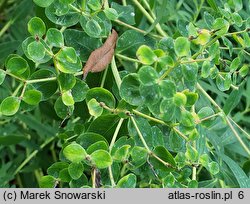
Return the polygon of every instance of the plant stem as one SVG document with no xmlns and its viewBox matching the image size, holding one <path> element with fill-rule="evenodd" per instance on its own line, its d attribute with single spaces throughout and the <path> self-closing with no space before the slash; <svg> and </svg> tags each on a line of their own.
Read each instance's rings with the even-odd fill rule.
<svg viewBox="0 0 250 204">
<path fill-rule="evenodd" d="M 187 141 L 189 140 L 182 132 L 175 127 L 173 127 L 173 130 L 180 136 Z"/>
<path fill-rule="evenodd" d="M 96 188 L 96 184 L 95 186 L 96 182 L 96 170 L 94 167 L 91 172 L 92 184 L 92 188 Z"/>
<path fill-rule="evenodd" d="M 237 132 L 234 128 L 227 116 L 225 116 L 226 121 L 230 128 L 234 134 L 236 138 L 240 143 L 244 150 L 246 151 L 249 156 L 250 156 L 250 150 L 249 149 L 243 141 Z"/>
<path fill-rule="evenodd" d="M 214 38 L 206 44 L 197 52 L 191 57 L 194 59 L 195 59 L 201 54 L 202 54 L 203 51 L 208 47 L 218 40 L 221 36 L 217 36 Z"/>
<path fill-rule="evenodd" d="M 148 34 L 148 35 L 157 39 L 162 39 L 162 37 L 161 36 L 150 33 L 148 33 L 145 31 L 140 29 L 128 24 L 117 19 L 116 21 L 115 19 L 115 22 L 121 25 L 136 31 L 141 33 L 145 35 Z"/>
<path fill-rule="evenodd" d="M 14 20 L 12 19 L 8 21 L 0 31 L 0 37 L 5 33 L 14 22 Z"/>
<path fill-rule="evenodd" d="M 120 129 L 124 120 L 122 117 L 119 121 L 114 133 L 110 144 L 109 147 L 109 153 L 111 153 L 113 147 L 117 137 Z"/>
<path fill-rule="evenodd" d="M 164 79 L 172 72 L 174 68 L 180 65 L 180 62 L 177 61 L 174 65 L 175 66 L 169 67 L 169 68 L 158 80 L 158 82 L 162 81 Z"/>
<path fill-rule="evenodd" d="M 134 0 L 132 0 L 133 2 L 146 17 L 149 21 L 150 23 L 154 23 L 154 20 L 150 15 L 139 2 L 140 1 Z M 164 37 L 168 36 L 167 35 L 163 29 L 162 31 L 161 25 L 160 27 L 159 22 L 156 26 L 156 31 L 157 29 L 158 33 Z"/>
<path fill-rule="evenodd" d="M 111 152 L 117 137 L 122 124 L 124 120 L 122 117 L 119 121 L 115 131 L 112 138 L 111 142 L 109 146 L 109 152 L 111 155 Z M 108 167 L 109 173 L 111 184 L 111 186 L 114 187 L 116 185 L 114 179 L 112 171 L 112 166 L 110 166 Z"/>
<path fill-rule="evenodd" d="M 154 118 L 138 111 L 134 109 L 133 108 L 132 112 L 137 115 L 147 119 L 158 123 L 163 125 L 170 126 L 168 124 L 163 121 L 156 118 Z"/>
<path fill-rule="evenodd" d="M 122 0 L 122 2 L 123 6 L 127 6 L 127 4 L 126 0 Z"/>
<path fill-rule="evenodd" d="M 197 170 L 195 166 L 193 166 L 192 169 L 192 180 L 196 180 L 196 178 Z"/>
<path fill-rule="evenodd" d="M 198 121 L 198 123 L 200 123 L 204 121 L 208 120 L 217 116 L 221 115 L 220 111 L 219 113 L 214 114 L 207 117 L 203 118 Z"/>
<path fill-rule="evenodd" d="M 233 124 L 235 125 L 246 135 L 249 140 L 250 138 L 250 137 L 249 133 L 248 133 L 234 121 L 232 118 L 228 117 L 231 121 L 231 122 L 235 123 Z"/>
<path fill-rule="evenodd" d="M 225 35 L 223 36 L 234 35 L 240 34 L 246 32 L 247 32 L 248 28 L 247 28 L 243 30 L 230 33 L 223 34 Z"/>
<path fill-rule="evenodd" d="M 116 54 L 116 57 L 129 61 L 137 63 L 140 63 L 140 61 L 136 59 L 128 57 L 124 55 L 118 54 Z"/>
<path fill-rule="evenodd" d="M 121 80 L 116 64 L 115 59 L 113 56 L 111 64 L 111 68 L 113 73 L 113 75 L 115 79 L 118 89 L 120 89 L 120 87 L 122 80 Z"/>
<path fill-rule="evenodd" d="M 104 71 L 102 78 L 101 85 L 99 86 L 103 88 L 105 83 L 105 82 L 108 70 L 107 67 Z"/>
<path fill-rule="evenodd" d="M 53 141 L 56 137 L 52 137 L 50 138 L 40 145 L 40 148 L 38 150 L 34 150 L 24 161 L 20 164 L 14 172 L 13 175 L 16 175 L 32 158 L 34 158 L 39 151 L 40 150 L 41 150 L 47 145 Z"/>
<path fill-rule="evenodd" d="M 180 64 L 188 64 L 196 62 L 200 62 L 209 61 L 212 59 L 208 58 L 203 58 L 201 59 L 194 59 L 186 61 L 181 61 Z"/>
<path fill-rule="evenodd" d="M 136 123 L 135 119 L 134 119 L 132 115 L 130 118 L 138 134 L 140 139 L 142 142 L 144 146 L 147 150 L 150 155 L 151 153 L 151 151 L 146 142 L 139 128 Z"/>
<path fill-rule="evenodd" d="M 25 82 L 25 80 L 16 76 L 11 73 L 7 71 L 3 70 L 5 73 L 5 74 L 10 76 L 20 81 Z"/>
<path fill-rule="evenodd" d="M 239 142 L 242 147 L 247 153 L 250 157 L 250 151 L 249 149 L 243 141 L 231 123 L 229 119 L 222 109 L 220 107 L 207 93 L 200 85 L 201 84 L 197 83 L 197 88 L 201 91 L 204 96 L 206 96 L 209 101 L 223 114 L 222 117 L 224 117 L 228 125 L 234 134 L 234 135 Z"/>
<path fill-rule="evenodd" d="M 23 85 L 21 82 L 19 85 L 13 93 L 12 96 L 16 96 Z"/>
</svg>

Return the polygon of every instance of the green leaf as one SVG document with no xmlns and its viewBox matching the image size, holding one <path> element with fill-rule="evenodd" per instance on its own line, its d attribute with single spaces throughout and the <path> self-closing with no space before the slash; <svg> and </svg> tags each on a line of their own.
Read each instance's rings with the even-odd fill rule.
<svg viewBox="0 0 250 204">
<path fill-rule="evenodd" d="M 199 95 L 198 94 L 194 92 L 190 92 L 189 90 L 184 90 L 183 92 L 185 95 L 187 99 L 186 106 L 191 106 L 195 104 L 199 97 Z"/>
<path fill-rule="evenodd" d="M 245 173 L 237 163 L 233 160 L 232 159 L 225 155 L 224 154 L 222 158 L 228 166 L 230 168 L 239 184 L 240 188 L 250 188 L 250 180 Z"/>
<path fill-rule="evenodd" d="M 112 160 L 111 156 L 107 151 L 103 150 L 98 150 L 94 152 L 89 156 L 91 156 L 91 160 L 95 166 L 99 169 L 103 169 L 108 167 L 112 165 Z"/>
<path fill-rule="evenodd" d="M 136 53 L 137 58 L 139 59 L 142 64 L 148 65 L 152 65 L 157 59 L 157 57 L 151 48 L 145 45 L 141 45 L 143 46 L 140 46 Z"/>
<path fill-rule="evenodd" d="M 75 86 L 76 82 L 76 77 L 72 74 L 60 73 L 58 77 L 58 81 L 62 91 L 67 91 L 71 89 Z"/>
<path fill-rule="evenodd" d="M 64 39 L 62 34 L 59 30 L 54 28 L 50 28 L 50 30 L 49 28 L 46 34 L 46 42 L 52 47 L 59 47 L 59 48 L 64 46 Z"/>
<path fill-rule="evenodd" d="M 66 61 L 70 63 L 77 63 L 77 55 L 75 49 L 71 47 L 64 47 L 55 55 L 56 59 L 63 62 Z"/>
<path fill-rule="evenodd" d="M 25 92 L 22 100 L 26 103 L 30 105 L 36 105 L 41 101 L 42 97 L 42 93 L 40 91 L 33 89 L 34 90 L 29 90 Z"/>
<path fill-rule="evenodd" d="M 87 130 L 89 132 L 97 133 L 101 135 L 106 138 L 109 142 L 111 141 L 116 128 L 117 124 L 120 119 L 116 114 L 103 114 L 94 120 L 89 126 Z M 124 130 L 122 127 L 120 133 L 120 134 L 126 134 L 126 130 Z M 124 131 L 122 131 L 123 129 Z M 125 133 L 123 132 L 125 131 Z"/>
<path fill-rule="evenodd" d="M 27 62 L 24 58 L 17 56 L 13 56 L 15 57 L 12 57 L 8 59 L 7 58 L 6 66 L 7 70 L 15 75 L 20 75 L 24 73 L 25 71 L 29 69 L 29 66 Z"/>
<path fill-rule="evenodd" d="M 188 184 L 188 188 L 198 188 L 198 181 L 194 180 L 191 180 Z"/>
<path fill-rule="evenodd" d="M 117 149 L 116 150 L 112 156 L 114 161 L 120 162 L 124 162 L 128 157 L 129 152 L 131 147 L 130 145 L 123 145 L 123 146 Z"/>
<path fill-rule="evenodd" d="M 192 82 L 197 80 L 198 70 L 198 65 L 195 61 L 195 63 L 187 64 L 181 66 L 182 70 L 182 72 L 184 79 L 186 79 L 188 81 L 192 81 Z"/>
<path fill-rule="evenodd" d="M 153 144 L 152 131 L 151 127 L 149 123 L 146 119 L 138 117 L 137 118 L 135 117 L 134 119 L 138 127 L 141 132 L 144 139 L 150 149 L 153 149 Z M 137 146 L 143 146 L 143 144 L 134 125 L 130 118 L 128 125 L 128 129 L 129 135 L 133 137 L 135 140 Z"/>
<path fill-rule="evenodd" d="M 4 136 L 6 135 L 2 136 L 1 134 L 0 139 L 0 145 L 6 146 L 11 145 L 15 145 L 20 143 L 28 139 L 27 136 L 23 135 L 8 135 Z"/>
<path fill-rule="evenodd" d="M 235 11 L 237 12 L 241 10 L 243 8 L 243 4 L 242 0 L 234 0 L 233 2 Z"/>
<path fill-rule="evenodd" d="M 86 158 L 87 154 L 84 148 L 80 145 L 76 143 L 71 143 L 71 144 L 67 146 L 63 149 L 63 153 L 66 158 L 72 162 L 73 162 L 77 163 L 82 161 Z"/>
<path fill-rule="evenodd" d="M 116 10 L 112 8 L 106 8 L 105 7 L 104 12 L 108 19 L 115 21 L 119 16 Z"/>
<path fill-rule="evenodd" d="M 46 100 L 52 96 L 57 90 L 58 86 L 56 81 L 47 81 L 45 82 L 33 83 L 34 88 L 42 93 L 43 100 Z M 46 78 L 55 77 L 55 73 L 52 71 L 48 69 L 40 69 L 33 73 L 30 78 L 31 80 L 35 79 L 39 79 Z"/>
<path fill-rule="evenodd" d="M 154 126 L 150 129 L 152 129 L 153 145 L 154 147 L 159 146 L 164 146 L 164 137 L 163 133 L 160 129 L 159 127 L 155 126 Z"/>
<path fill-rule="evenodd" d="M 184 110 L 182 111 L 181 112 L 181 121 L 180 121 L 183 126 L 188 127 L 193 127 L 197 124 L 195 124 L 195 119 L 191 112 Z"/>
<path fill-rule="evenodd" d="M 38 37 L 42 37 L 46 32 L 46 28 L 45 24 L 41 18 L 37 17 L 33 17 L 28 23 L 28 30 L 31 35 L 35 37 L 38 36 Z"/>
<path fill-rule="evenodd" d="M 81 56 L 81 60 L 83 61 L 87 61 L 88 57 L 89 57 L 90 53 L 102 45 L 101 40 L 99 39 L 93 38 L 89 36 L 84 32 L 73 29 L 68 29 L 64 31 L 64 35 L 65 39 L 67 45 L 75 48 L 76 52 Z"/>
<path fill-rule="evenodd" d="M 111 8 L 115 9 L 119 15 L 118 18 L 120 20 L 125 23 L 129 24 L 130 25 L 134 25 L 135 23 L 135 14 L 134 7 L 131 5 L 124 6 L 119 4 L 115 2 L 111 2 Z"/>
<path fill-rule="evenodd" d="M 53 178 L 58 178 L 59 176 L 59 172 L 64 169 L 67 168 L 68 168 L 69 164 L 66 162 L 57 162 L 53 164 L 47 169 L 47 172 L 49 175 L 55 177 Z"/>
<path fill-rule="evenodd" d="M 232 13 L 232 16 L 231 14 L 234 24 L 235 22 L 236 26 L 241 27 L 243 23 L 242 17 L 237 13 Z"/>
<path fill-rule="evenodd" d="M 172 98 L 176 92 L 176 87 L 175 83 L 169 80 L 164 80 L 159 83 L 160 87 L 161 95 L 165 98 Z"/>
<path fill-rule="evenodd" d="M 100 0 L 88 0 L 87 5 L 94 11 L 100 10 L 102 8 L 102 4 L 101 6 Z"/>
<path fill-rule="evenodd" d="M 165 100 L 164 98 L 160 104 L 160 113 L 161 111 L 160 117 L 165 121 L 171 121 L 173 118 L 175 114 L 175 105 L 172 98 L 166 98 Z"/>
<path fill-rule="evenodd" d="M 222 91 L 226 91 L 230 89 L 232 83 L 231 78 L 231 74 L 229 73 L 225 73 L 227 74 L 218 74 L 216 78 L 216 84 L 219 90 Z"/>
<path fill-rule="evenodd" d="M 247 76 L 247 75 L 249 72 L 249 66 L 245 64 L 245 65 L 242 66 L 239 71 L 240 76 L 243 77 Z"/>
<path fill-rule="evenodd" d="M 241 62 L 240 58 L 238 57 L 236 58 L 231 62 L 230 67 L 230 71 L 233 72 L 237 70 L 238 69 Z"/>
<path fill-rule="evenodd" d="M 76 1 L 77 0 L 59 0 L 60 2 L 66 4 L 70 4 Z"/>
<path fill-rule="evenodd" d="M 62 102 L 65 104 L 63 105 L 69 106 L 73 106 L 75 102 L 73 97 L 71 93 L 71 90 L 67 91 L 62 93 Z"/>
<path fill-rule="evenodd" d="M 56 59 L 55 64 L 56 68 L 60 70 L 61 72 L 66 73 L 72 73 L 72 74 L 77 72 L 81 70 L 82 69 L 82 65 L 81 61 L 79 57 L 76 58 L 76 62 L 75 63 L 67 60 L 74 60 L 74 59 L 66 57 L 66 58 L 61 57 L 61 59 L 57 61 Z"/>
<path fill-rule="evenodd" d="M 79 102 L 83 101 L 86 97 L 87 92 L 89 89 L 88 85 L 82 80 L 77 78 L 76 77 L 76 82 L 74 87 L 72 89 L 72 95 L 74 99 L 75 102 Z"/>
<path fill-rule="evenodd" d="M 87 105 L 89 110 L 90 115 L 95 116 L 93 117 L 98 117 L 103 113 L 103 109 L 100 105 L 95 98 L 93 98 L 89 101 L 88 101 Z"/>
<path fill-rule="evenodd" d="M 159 76 L 159 75 L 153 67 L 149 66 L 144 66 L 142 67 L 141 67 L 138 73 L 139 80 L 143 83 L 141 84 L 148 86 L 156 84 L 157 80 Z"/>
<path fill-rule="evenodd" d="M 173 101 L 176 106 L 178 107 L 185 106 L 185 105 L 187 102 L 187 98 L 185 94 L 180 92 L 179 92 L 175 93 L 175 94 L 173 98 Z"/>
<path fill-rule="evenodd" d="M 54 105 L 54 110 L 55 108 L 56 113 L 60 118 L 64 119 L 72 114 L 74 109 L 74 106 L 67 106 L 63 103 L 61 95 L 56 101 Z"/>
<path fill-rule="evenodd" d="M 209 158 L 208 154 L 204 154 L 200 156 L 199 161 L 202 165 L 203 166 L 207 167 L 209 164 Z"/>
<path fill-rule="evenodd" d="M 174 187 L 175 179 L 175 178 L 171 172 L 167 177 L 164 178 L 163 183 L 164 181 L 164 186 L 169 188 Z"/>
<path fill-rule="evenodd" d="M 79 179 L 75 180 L 71 180 L 69 184 L 70 188 L 83 188 L 83 187 L 88 185 L 88 179 L 86 175 L 84 174 L 82 174 L 82 175 Z"/>
<path fill-rule="evenodd" d="M 227 33 L 228 29 L 229 29 L 229 25 L 228 21 L 224 20 L 226 19 L 221 18 L 217 18 L 214 22 L 212 28 L 212 29 L 217 30 L 219 30 L 215 32 L 216 35 L 221 36 Z"/>
<path fill-rule="evenodd" d="M 108 107 L 113 108 L 115 108 L 115 99 L 112 93 L 106 89 L 100 87 L 96 87 L 91 89 L 87 92 L 86 99 L 87 104 L 92 98 L 95 98 L 97 102 L 101 102 L 105 103 Z"/>
<path fill-rule="evenodd" d="M 3 115 L 10 116 L 14 115 L 19 110 L 20 104 L 20 99 L 18 97 L 10 96 L 6 98 L 1 102 L 0 107 L 0 111 Z"/>
<path fill-rule="evenodd" d="M 199 133 L 196 128 L 192 130 L 189 135 L 189 140 L 192 141 L 196 141 L 199 137 L 200 136 Z"/>
<path fill-rule="evenodd" d="M 158 146 L 154 149 L 154 153 L 164 161 L 168 163 L 174 167 L 176 166 L 176 164 L 175 160 L 170 152 L 163 146 Z"/>
<path fill-rule="evenodd" d="M 208 164 L 209 172 L 213 175 L 215 175 L 219 173 L 220 171 L 220 169 L 218 163 L 213 161 L 214 162 L 212 162 Z"/>
<path fill-rule="evenodd" d="M 30 52 L 32 51 L 28 51 L 28 46 L 32 43 L 36 42 L 36 39 L 33 37 L 28 37 L 28 38 L 24 40 L 22 44 L 22 48 L 27 58 L 35 62 L 36 63 L 45 63 L 47 62 L 52 58 L 50 54 L 46 52 L 45 51 L 45 56 L 41 59 L 35 58 L 37 59 L 33 59 L 33 53 L 31 53 L 32 55 L 31 57 Z M 42 38 L 40 38 L 39 41 L 45 48 L 47 50 L 50 52 L 52 52 L 51 50 Z M 38 54 L 39 56 L 39 53 Z"/>
<path fill-rule="evenodd" d="M 119 188 L 135 188 L 136 186 L 136 180 L 137 180 L 135 175 L 131 173 L 121 178 L 118 182 L 116 187 Z"/>
<path fill-rule="evenodd" d="M 88 35 L 91 37 L 98 38 L 100 37 L 102 32 L 102 28 L 97 20 L 98 17 L 90 19 L 86 18 L 88 17 L 82 16 L 81 15 L 80 22 L 80 23 L 83 29 L 87 34 Z"/>
<path fill-rule="evenodd" d="M 94 151 L 99 150 L 103 150 L 108 151 L 108 146 L 106 142 L 104 141 L 99 141 L 97 142 L 96 142 L 88 147 L 87 152 L 88 154 L 92 154 Z"/>
<path fill-rule="evenodd" d="M 60 26 L 70 27 L 78 23 L 79 21 L 80 15 L 78 12 L 74 11 L 69 11 L 69 7 L 67 4 L 63 4 L 58 0 L 54 0 L 54 1 L 50 6 L 46 7 L 45 12 L 46 15 L 49 20 L 56 24 Z"/>
<path fill-rule="evenodd" d="M 0 69 L 0 85 L 4 82 L 6 74 L 4 70 Z"/>
<path fill-rule="evenodd" d="M 139 89 L 141 96 L 142 97 L 144 98 L 144 103 L 147 105 L 153 105 L 159 102 L 160 100 L 160 89 L 158 85 L 153 85 L 147 86 L 141 85 Z"/>
<path fill-rule="evenodd" d="M 62 182 L 68 182 L 66 183 L 70 182 L 71 178 L 71 176 L 69 174 L 68 168 L 64 168 L 66 169 L 62 169 L 59 173 L 59 180 Z"/>
<path fill-rule="evenodd" d="M 45 56 L 45 49 L 44 45 L 40 42 L 35 41 L 31 43 L 30 43 L 27 48 L 28 53 L 30 57 L 31 57 L 34 62 L 38 61 L 39 63 L 39 60 L 43 59 Z"/>
<path fill-rule="evenodd" d="M 230 94 L 226 101 L 225 100 L 223 110 L 226 115 L 228 115 L 239 103 L 241 99 L 243 92 L 243 87 L 242 87 L 237 90 L 233 90 Z"/>
<path fill-rule="evenodd" d="M 199 157 L 197 150 L 189 144 L 186 145 L 186 150 L 185 155 L 188 160 L 195 162 L 198 160 L 198 155 Z"/>
<path fill-rule="evenodd" d="M 204 12 L 204 19 L 207 26 L 207 27 L 211 29 L 212 27 L 212 25 L 214 21 L 214 17 L 208 12 Z"/>
<path fill-rule="evenodd" d="M 54 0 L 45 0 L 47 1 L 41 0 L 33 0 L 35 4 L 36 4 L 41 7 L 47 7 L 51 4 L 52 4 Z"/>
<path fill-rule="evenodd" d="M 145 38 L 143 34 L 133 30 L 127 30 L 120 36 L 119 36 L 116 47 L 116 51 L 119 53 L 121 53 L 126 51 L 126 55 L 127 54 L 134 56 L 134 55 L 140 46 L 145 44 Z"/>
<path fill-rule="evenodd" d="M 196 37 L 196 38 L 192 40 L 192 42 L 198 45 L 202 45 L 203 46 L 209 42 L 211 35 L 209 30 L 205 29 L 199 29 L 198 32 L 198 37 Z"/>
<path fill-rule="evenodd" d="M 132 149 L 131 153 L 131 157 L 132 161 L 131 162 L 134 167 L 134 168 L 138 168 L 144 164 L 146 163 L 148 157 L 148 153 L 146 149 L 142 147 L 136 146 Z"/>
<path fill-rule="evenodd" d="M 96 133 L 88 132 L 81 134 L 76 140 L 76 142 L 80 144 L 80 145 L 86 149 L 92 145 L 93 144 L 100 141 L 104 141 L 107 145 L 108 144 L 107 140 L 101 135 Z"/>
<path fill-rule="evenodd" d="M 42 188 L 54 188 L 56 184 L 56 179 L 53 177 L 49 175 L 45 176 L 44 176 L 40 179 L 39 183 L 39 187 Z"/>
<path fill-rule="evenodd" d="M 72 179 L 76 180 L 80 178 L 82 176 L 84 169 L 84 167 L 82 163 L 80 162 L 78 163 L 72 163 L 68 166 L 68 170 L 69 174 L 70 175 Z"/>
<path fill-rule="evenodd" d="M 123 99 L 128 103 L 135 106 L 139 106 L 139 105 L 143 104 L 143 99 L 140 95 L 139 89 L 140 83 L 139 79 L 137 74 L 130 74 L 126 76 L 125 76 L 122 81 L 120 89 L 120 94 L 122 98 Z"/>
<path fill-rule="evenodd" d="M 190 50 L 190 43 L 188 39 L 184 37 L 179 37 L 175 40 L 174 44 L 174 48 L 175 52 L 179 58 L 180 57 L 189 56 Z"/>
<path fill-rule="evenodd" d="M 202 65 L 201 73 L 201 77 L 206 78 L 210 75 L 210 70 L 211 66 L 210 61 L 204 61 Z"/>
</svg>

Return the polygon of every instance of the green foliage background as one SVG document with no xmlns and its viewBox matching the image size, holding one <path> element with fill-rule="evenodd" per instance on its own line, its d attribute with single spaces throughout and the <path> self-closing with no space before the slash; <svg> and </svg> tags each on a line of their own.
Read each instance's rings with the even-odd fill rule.
<svg viewBox="0 0 250 204">
<path fill-rule="evenodd" d="M 249 69 L 250 41 L 250 9 L 248 0 L 194 0 L 190 1 L 160 0 L 124 0 L 120 1 L 80 0 L 0 0 L 0 187 L 102 187 L 200 187 L 250 187 L 250 137 L 249 133 L 250 89 Z M 89 73 L 85 81 L 81 80 L 83 67 L 91 52 L 101 46 L 110 33 L 113 27 L 119 35 L 112 64 L 101 73 Z"/>
</svg>

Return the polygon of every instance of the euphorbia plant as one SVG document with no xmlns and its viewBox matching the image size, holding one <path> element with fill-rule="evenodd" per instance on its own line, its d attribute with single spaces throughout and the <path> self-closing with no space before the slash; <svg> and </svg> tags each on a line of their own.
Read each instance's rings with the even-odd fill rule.
<svg viewBox="0 0 250 204">
<path fill-rule="evenodd" d="M 249 158 L 250 154 L 249 135 L 236 121 L 247 128 L 245 116 L 249 109 L 248 54 L 250 21 L 241 1 L 229 1 L 223 5 L 219 2 L 213 1 L 171 3 L 167 1 L 125 0 L 119 3 L 115 1 L 85 0 L 53 0 L 47 1 L 33 0 L 36 5 L 43 8 L 45 15 L 31 18 L 28 23 L 29 36 L 22 42 L 22 52 L 10 55 L 5 61 L 4 68 L 0 70 L 0 81 L 3 86 L 9 88 L 10 92 L 1 96 L 0 114 L 3 122 L 2 129 L 8 129 L 11 123 L 19 121 L 26 137 L 21 136 L 18 130 L 10 131 L 8 136 L 0 137 L 0 144 L 9 145 L 17 144 L 28 149 L 35 140 L 40 146 L 39 150 L 36 146 L 17 164 L 12 172 L 13 176 L 5 181 L 4 186 L 16 176 L 20 186 L 25 168 L 35 170 L 36 177 L 41 187 L 191 187 L 250 187 L 249 172 Z M 31 160 L 38 157 L 41 149 L 41 158 L 54 158 L 44 167 L 38 165 L 42 162 L 37 160 L 35 168 L 30 164 L 26 166 Z M 170 12 L 172 7 L 176 9 L 176 14 L 170 17 L 166 11 Z M 188 12 L 187 7 L 194 7 L 195 13 Z M 246 96 L 245 103 L 240 101 L 241 96 Z M 235 108 L 239 103 L 241 108 Z M 15 151 L 19 151 L 16 145 Z M 48 175 L 42 176 L 42 172 Z"/>
</svg>

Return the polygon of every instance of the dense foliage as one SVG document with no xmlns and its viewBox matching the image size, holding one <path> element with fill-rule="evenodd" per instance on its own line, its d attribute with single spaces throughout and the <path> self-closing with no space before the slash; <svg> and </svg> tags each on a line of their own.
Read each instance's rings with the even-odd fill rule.
<svg viewBox="0 0 250 204">
<path fill-rule="evenodd" d="M 250 81 L 249 74 L 250 36 L 250 5 L 248 0 L 194 0 L 190 1 L 164 0 L 124 0 L 120 1 L 92 0 L 1 0 L 0 5 L 0 168 L 0 187 L 129 187 L 250 187 L 250 125 Z M 91 53 L 105 43 L 105 47 L 109 47 L 107 40 L 113 29 L 118 33 L 114 55 L 109 66 L 105 70 L 99 63 L 106 64 L 101 60 L 108 58 L 103 47 L 102 54 L 91 58 L 89 62 L 93 67 L 83 80 L 83 68 Z M 107 51 L 111 58 L 114 44 Z"/>
</svg>

